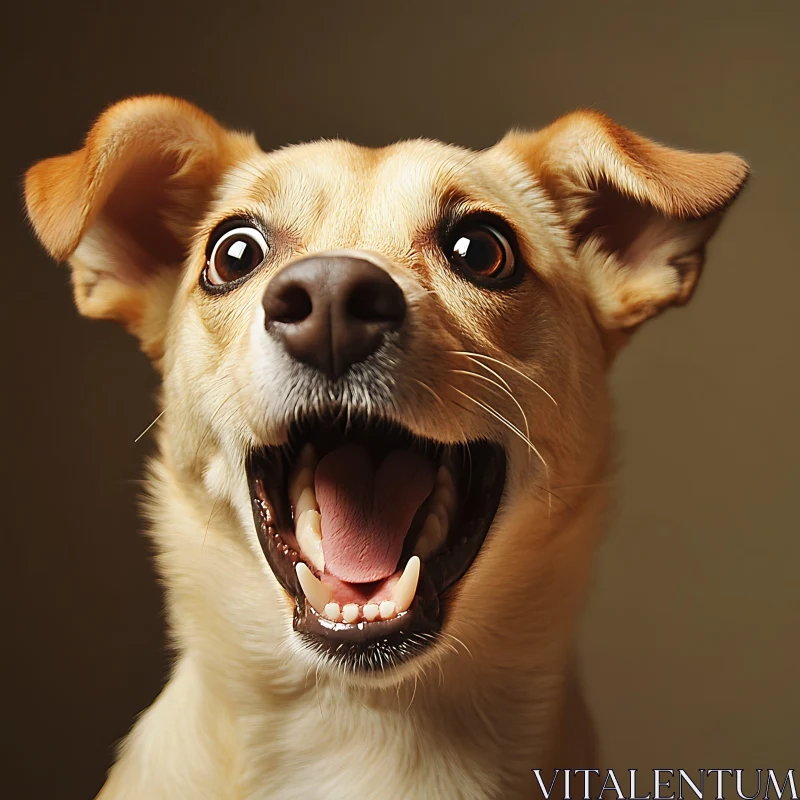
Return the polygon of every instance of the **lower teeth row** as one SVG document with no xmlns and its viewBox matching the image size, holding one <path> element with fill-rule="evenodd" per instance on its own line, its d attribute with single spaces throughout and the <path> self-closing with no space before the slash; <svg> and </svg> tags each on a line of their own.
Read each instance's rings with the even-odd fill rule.
<svg viewBox="0 0 800 800">
<path fill-rule="evenodd" d="M 393 601 L 386 600 L 379 603 L 371 603 L 361 606 L 357 604 L 346 604 L 341 608 L 339 604 L 331 602 L 325 605 L 322 616 L 334 622 L 344 622 L 352 624 L 362 621 L 372 622 L 379 619 L 386 620 L 394 618 L 397 614 L 397 607 Z"/>
<path fill-rule="evenodd" d="M 352 602 L 341 606 L 333 600 L 331 589 L 320 581 L 303 561 L 298 562 L 295 567 L 296 575 L 308 603 L 321 615 L 335 622 L 343 621 L 349 623 L 390 619 L 407 610 L 411 605 L 415 597 L 420 575 L 421 563 L 417 556 L 412 556 L 407 563 L 400 577 L 391 589 L 391 597 L 379 602 L 366 603 L 362 607 Z"/>
</svg>

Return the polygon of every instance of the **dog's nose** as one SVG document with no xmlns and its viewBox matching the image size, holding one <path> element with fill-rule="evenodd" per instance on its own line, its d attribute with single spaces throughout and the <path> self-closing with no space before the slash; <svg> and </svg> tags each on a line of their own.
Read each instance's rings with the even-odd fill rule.
<svg viewBox="0 0 800 800">
<path fill-rule="evenodd" d="M 364 360 L 381 346 L 387 334 L 400 328 L 405 318 L 406 304 L 401 288 L 386 271 L 366 260 L 355 256 L 311 256 L 291 264 L 270 281 L 263 298 L 266 330 L 282 344 L 290 356 L 317 369 L 332 379 L 338 378 L 352 365 Z"/>
</svg>

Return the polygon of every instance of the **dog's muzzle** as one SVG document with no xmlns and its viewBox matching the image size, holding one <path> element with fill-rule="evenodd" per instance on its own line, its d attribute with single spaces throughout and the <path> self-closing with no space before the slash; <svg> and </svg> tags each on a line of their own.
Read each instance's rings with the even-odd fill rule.
<svg viewBox="0 0 800 800">
<path fill-rule="evenodd" d="M 332 253 L 305 258 L 288 265 L 270 281 L 263 297 L 266 332 L 301 369 L 301 379 L 287 378 L 286 391 L 298 404 L 283 445 L 260 448 L 249 456 L 247 470 L 257 532 L 271 570 L 295 603 L 294 628 L 312 648 L 360 670 L 383 670 L 415 655 L 436 640 L 447 610 L 447 592 L 471 567 L 495 516 L 505 484 L 505 450 L 496 443 L 476 440 L 457 445 L 415 435 L 402 422 L 393 397 L 378 402 L 377 391 L 394 393 L 403 354 L 409 310 L 402 289 L 385 268 L 357 254 Z M 346 388 L 357 380 L 361 401 L 347 400 Z"/>
</svg>

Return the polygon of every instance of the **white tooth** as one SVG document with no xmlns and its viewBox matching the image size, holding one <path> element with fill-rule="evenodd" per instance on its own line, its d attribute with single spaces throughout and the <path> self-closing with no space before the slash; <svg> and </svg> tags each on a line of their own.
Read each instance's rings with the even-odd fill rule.
<svg viewBox="0 0 800 800">
<path fill-rule="evenodd" d="M 397 612 L 399 613 L 407 610 L 413 601 L 416 592 L 420 571 L 420 558 L 416 556 L 412 556 L 407 563 L 402 575 L 392 590 L 392 596 L 395 602 Z"/>
<path fill-rule="evenodd" d="M 380 608 L 378 604 L 374 603 L 370 603 L 363 606 L 363 614 L 366 620 L 371 622 L 377 619 L 380 613 Z"/>
<path fill-rule="evenodd" d="M 382 619 L 390 619 L 395 616 L 396 612 L 396 607 L 394 601 L 385 600 L 380 603 L 379 609 Z"/>
<path fill-rule="evenodd" d="M 323 615 L 328 619 L 335 622 L 339 622 L 341 618 L 340 605 L 334 602 L 331 602 L 326 604 L 323 610 Z"/>
<path fill-rule="evenodd" d="M 297 521 L 296 532 L 296 538 L 302 552 L 320 572 L 324 571 L 325 565 L 322 542 L 321 525 L 321 517 L 319 511 L 308 509 L 302 513 Z"/>
<path fill-rule="evenodd" d="M 319 581 L 313 574 L 306 564 L 302 562 L 298 562 L 296 566 L 296 574 L 306 598 L 312 607 L 319 613 L 324 613 L 324 608 L 331 600 L 331 591 Z"/>
<path fill-rule="evenodd" d="M 357 604 L 351 603 L 343 606 L 342 613 L 344 621 L 352 624 L 357 620 L 360 614 L 359 608 Z"/>
<path fill-rule="evenodd" d="M 304 512 L 308 510 L 317 510 L 317 503 L 314 488 L 310 486 L 308 486 L 301 492 L 295 505 L 294 514 L 295 519 L 299 521 L 299 519 Z"/>
<path fill-rule="evenodd" d="M 422 559 L 425 560 L 437 552 L 444 542 L 446 538 L 446 531 L 442 531 L 442 526 L 439 518 L 434 514 L 429 514 L 425 522 L 419 537 L 414 553 Z"/>
<path fill-rule="evenodd" d="M 293 507 L 296 508 L 299 500 L 304 490 L 311 487 L 313 491 L 315 468 L 308 466 L 301 468 L 292 476 L 289 487 L 289 498 Z"/>
</svg>

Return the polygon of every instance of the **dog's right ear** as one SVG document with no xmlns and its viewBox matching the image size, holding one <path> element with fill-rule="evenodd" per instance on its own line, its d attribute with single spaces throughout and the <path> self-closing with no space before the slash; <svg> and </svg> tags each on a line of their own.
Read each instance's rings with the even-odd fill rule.
<svg viewBox="0 0 800 800">
<path fill-rule="evenodd" d="M 193 230 L 204 211 L 224 170 L 257 148 L 252 138 L 225 130 L 216 121 L 188 102 L 165 96 L 144 96 L 121 101 L 102 114 L 90 131 L 82 150 L 36 163 L 25 176 L 25 197 L 29 218 L 40 241 L 55 259 L 70 261 L 76 306 L 87 317 L 119 320 L 140 339 L 143 348 L 153 359 L 160 359 L 169 309 Z"/>
</svg>

